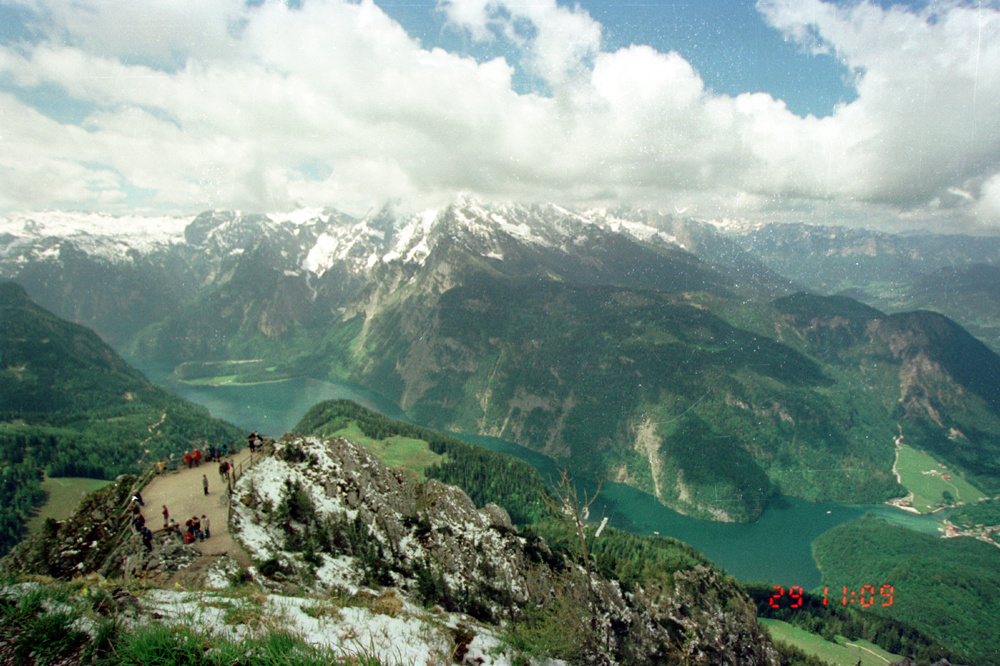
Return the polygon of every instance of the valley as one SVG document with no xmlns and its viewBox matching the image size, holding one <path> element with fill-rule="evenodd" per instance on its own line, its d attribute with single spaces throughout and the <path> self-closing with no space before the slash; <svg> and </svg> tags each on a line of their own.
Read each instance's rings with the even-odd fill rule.
<svg viewBox="0 0 1000 666">
<path fill-rule="evenodd" d="M 818 502 L 880 503 L 905 494 L 892 475 L 893 441 L 902 425 L 908 443 L 943 461 L 986 495 L 1000 492 L 999 358 L 953 322 L 930 312 L 890 314 L 846 297 L 805 294 L 780 272 L 777 244 L 705 223 L 627 208 L 574 211 L 548 204 L 487 204 L 468 198 L 416 216 L 387 207 L 356 219 L 328 208 L 303 215 L 256 215 L 211 210 L 189 220 L 180 236 L 121 255 L 117 239 L 87 238 L 88 245 L 46 234 L 44 220 L 9 228 L 0 276 L 20 280 L 42 304 L 92 325 L 142 368 L 161 365 L 191 384 L 250 384 L 282 401 L 282 381 L 344 381 L 380 394 L 419 422 L 457 432 L 484 434 L 514 441 L 569 467 L 576 476 L 624 482 L 691 517 L 728 522 L 754 521 L 779 494 Z M 981 260 L 981 248 L 957 241 L 946 254 L 955 262 Z M 86 294 L 73 286 L 100 275 L 106 288 Z M 826 231 L 799 229 L 796 241 L 808 245 Z M 274 412 L 303 413 L 310 405 L 276 405 Z M 128 304 L 129 317 L 110 318 L 116 303 Z M 914 255 L 887 242 L 891 256 Z M 856 275 L 878 274 L 876 263 Z"/>
<path fill-rule="evenodd" d="M 1000 360 L 989 345 L 940 312 L 900 310 L 851 284 L 834 295 L 804 292 L 766 252 L 758 260 L 735 230 L 624 209 L 575 212 L 551 205 L 484 204 L 463 199 L 432 214 L 408 215 L 384 209 L 357 220 L 330 210 L 294 218 L 209 211 L 187 222 L 182 237 L 120 256 L 85 251 L 73 241 L 45 235 L 42 223 L 6 234 L 0 276 L 24 282 L 29 294 L 56 311 L 99 329 L 144 375 L 237 427 L 281 437 L 324 400 L 344 397 L 393 417 L 458 434 L 464 440 L 520 457 L 551 480 L 564 468 L 589 495 L 604 481 L 592 511 L 627 532 L 688 542 L 742 582 L 764 580 L 809 591 L 859 576 L 829 565 L 829 538 L 880 518 L 876 531 L 901 528 L 930 540 L 914 545 L 940 560 L 938 529 L 950 510 L 928 516 L 909 514 L 885 503 L 912 492 L 911 505 L 924 512 L 1000 494 Z M 46 358 L 48 336 L 28 361 L 5 365 L 5 391 L 25 404 L 4 420 L 5 428 L 41 427 L 33 436 L 66 437 L 67 418 L 39 421 L 26 399 L 44 399 L 56 413 L 77 398 L 72 394 L 38 394 L 36 358 Z M 409 434 L 383 439 L 347 427 L 324 433 L 357 439 L 415 480 L 442 463 Z M 148 457 L 180 452 L 185 443 L 163 407 L 133 419 Z M 107 383 L 126 405 L 94 422 L 110 428 L 148 388 L 126 388 L 116 379 Z M 989 278 L 968 273 L 969 299 L 990 290 Z M 112 355 L 89 341 L 82 349 L 133 376 Z M 40 470 L 27 456 L 16 472 L 28 480 Z M 72 341 L 58 349 L 78 349 L 87 336 L 64 327 Z M 957 261 L 977 260 L 960 242 L 950 256 Z M 100 274 L 104 289 L 88 292 L 77 286 Z M 977 564 L 966 572 L 973 587 L 982 583 Z M 37 500 L 31 492 L 18 497 L 19 506 Z M 514 503 L 512 514 L 538 512 Z M 988 325 L 991 301 L 981 299 Z"/>
<path fill-rule="evenodd" d="M 738 524 L 701 521 L 678 513 L 662 505 L 652 497 L 625 484 L 605 482 L 594 508 L 594 515 L 609 515 L 611 525 L 637 534 L 670 536 L 693 546 L 742 581 L 771 580 L 787 586 L 799 585 L 811 590 L 821 585 L 821 577 L 812 554 L 812 541 L 827 530 L 871 512 L 895 524 L 930 535 L 939 535 L 941 515 L 919 517 L 882 504 L 862 505 L 806 502 L 795 498 L 785 497 L 775 500 L 755 522 Z M 285 411 L 284 407 L 317 403 L 326 400 L 351 400 L 394 418 L 405 419 L 405 414 L 395 405 L 378 395 L 354 385 L 310 380 L 293 380 L 280 385 L 280 390 L 249 385 L 209 387 L 182 383 L 164 369 L 157 375 L 146 369 L 147 376 L 181 396 L 206 406 L 219 418 L 271 437 L 278 437 L 293 430 L 304 412 Z M 534 466 L 546 478 L 557 477 L 557 467 L 551 459 L 516 444 L 491 437 L 456 434 L 459 438 L 501 453 L 514 456 Z M 597 485 L 586 479 L 578 479 L 581 488 L 593 493 Z M 255 417 L 266 426 L 255 426 Z"/>
</svg>

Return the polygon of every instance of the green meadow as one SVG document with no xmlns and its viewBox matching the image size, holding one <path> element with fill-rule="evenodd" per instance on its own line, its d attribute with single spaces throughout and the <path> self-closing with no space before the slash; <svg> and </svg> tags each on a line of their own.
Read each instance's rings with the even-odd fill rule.
<svg viewBox="0 0 1000 666">
<path fill-rule="evenodd" d="M 834 666 L 885 666 L 890 663 L 901 660 L 900 656 L 892 654 L 867 641 L 862 640 L 850 641 L 839 635 L 836 643 L 828 641 L 817 635 L 778 620 L 760 618 L 759 622 L 767 629 L 773 640 L 790 645 L 810 655 L 818 658 Z"/>
<path fill-rule="evenodd" d="M 41 490 L 46 493 L 46 499 L 29 520 L 26 526 L 29 534 L 34 534 L 40 530 L 46 519 L 64 520 L 69 517 L 78 506 L 83 495 L 106 486 L 110 481 L 97 479 L 69 477 L 45 478 L 41 483 Z"/>
<path fill-rule="evenodd" d="M 380 440 L 366 436 L 356 422 L 352 422 L 348 425 L 332 434 L 362 445 L 377 456 L 388 466 L 401 471 L 409 477 L 418 480 L 425 480 L 425 471 L 429 466 L 445 460 L 445 456 L 434 453 L 426 441 L 398 435 L 390 436 Z"/>
<path fill-rule="evenodd" d="M 950 505 L 957 502 L 974 503 L 987 496 L 970 484 L 956 471 L 942 464 L 927 454 L 904 444 L 899 447 L 896 466 L 902 485 L 913 494 L 913 507 L 922 513 L 928 513 L 944 505 Z"/>
</svg>

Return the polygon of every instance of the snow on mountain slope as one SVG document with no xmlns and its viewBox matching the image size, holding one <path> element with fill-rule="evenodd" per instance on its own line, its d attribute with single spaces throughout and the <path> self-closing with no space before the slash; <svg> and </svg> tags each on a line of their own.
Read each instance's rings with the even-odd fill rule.
<svg viewBox="0 0 1000 666">
<path fill-rule="evenodd" d="M 196 252 L 200 260 L 222 261 L 227 257 L 237 258 L 265 245 L 270 249 L 269 256 L 285 274 L 323 275 L 334 268 L 364 277 L 379 263 L 401 262 L 422 265 L 442 241 L 457 242 L 467 250 L 493 260 L 503 260 L 517 248 L 532 248 L 569 255 L 608 234 L 619 234 L 645 242 L 653 240 L 680 246 L 674 236 L 657 228 L 652 218 L 599 209 L 579 213 L 551 204 L 486 204 L 466 197 L 445 208 L 403 216 L 385 207 L 357 219 L 330 208 L 314 208 L 262 215 L 230 211 L 209 211 L 196 216 L 165 217 L 119 216 L 65 212 L 16 213 L 0 219 L 0 262 L 22 264 L 36 260 L 57 259 L 64 241 L 83 254 L 112 264 L 173 247 Z"/>
<path fill-rule="evenodd" d="M 128 261 L 130 251 L 145 254 L 184 240 L 184 230 L 194 217 L 149 217 L 138 215 L 114 216 L 97 213 L 82 213 L 58 211 L 45 212 L 14 213 L 0 219 L 0 258 L 18 257 L 23 261 L 52 255 L 63 240 L 70 241 L 82 252 L 112 262 Z"/>
<path fill-rule="evenodd" d="M 622 233 L 643 241 L 659 240 L 670 245 L 675 245 L 683 249 L 690 249 L 674 235 L 651 223 L 650 214 L 646 211 L 634 211 L 620 208 L 615 210 L 610 210 L 602 208 L 588 210 L 585 214 L 588 220 L 605 228 L 615 233 Z M 663 226 L 665 220 L 661 219 L 659 224 Z"/>
</svg>

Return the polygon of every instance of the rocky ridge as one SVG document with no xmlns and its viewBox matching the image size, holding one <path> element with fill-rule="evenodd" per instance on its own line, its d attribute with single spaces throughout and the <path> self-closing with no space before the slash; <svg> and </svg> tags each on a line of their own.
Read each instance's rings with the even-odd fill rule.
<svg viewBox="0 0 1000 666">
<path fill-rule="evenodd" d="M 124 478 L 88 498 L 76 515 L 19 545 L 1 564 L 4 571 L 39 574 L 65 580 L 85 577 L 140 614 L 155 613 L 169 623 L 173 608 L 185 608 L 207 623 L 233 600 L 214 590 L 251 578 L 267 592 L 260 608 L 281 608 L 295 616 L 284 623 L 317 644 L 352 633 L 337 622 L 390 623 L 408 639 L 381 628 L 388 641 L 426 640 L 423 655 L 451 653 L 455 663 L 509 663 L 514 651 L 500 634 L 527 626 L 541 632 L 563 659 L 579 664 L 645 664 L 696 661 L 717 664 L 777 664 L 777 656 L 757 624 L 754 608 L 745 593 L 716 568 L 698 565 L 626 590 L 619 582 L 590 574 L 568 554 L 552 550 L 542 538 L 515 530 L 505 510 L 493 504 L 478 509 L 463 491 L 436 481 L 416 482 L 385 466 L 366 449 L 347 440 L 287 436 L 237 482 L 232 497 L 231 529 L 256 563 L 242 574 L 233 563 L 205 572 L 202 593 L 154 589 L 173 569 L 186 566 L 184 547 L 158 542 L 148 554 L 122 521 L 134 478 Z M 316 626 L 288 610 L 309 605 L 305 599 L 351 599 L 328 625 Z M 109 581 L 131 579 L 154 587 L 136 598 Z M 254 628 L 238 626 L 232 630 L 252 634 Z M 437 629 L 417 630 L 425 621 Z"/>
<path fill-rule="evenodd" d="M 562 614 L 559 626 L 581 626 L 579 663 L 666 663 L 678 656 L 718 664 L 771 664 L 776 657 L 763 638 L 749 600 L 720 571 L 703 566 L 677 572 L 670 580 L 657 581 L 626 591 L 617 582 L 586 573 L 580 563 L 550 549 L 543 539 L 515 531 L 505 510 L 493 504 L 477 509 L 463 491 L 436 481 L 414 482 L 384 465 L 366 449 L 341 438 L 326 440 L 288 435 L 277 445 L 276 454 L 257 465 L 240 480 L 234 492 L 234 526 L 251 555 L 284 574 L 298 580 L 314 580 L 318 589 L 342 586 L 353 590 L 373 578 L 400 591 L 402 596 L 474 615 L 484 621 L 515 620 L 537 610 Z"/>
</svg>

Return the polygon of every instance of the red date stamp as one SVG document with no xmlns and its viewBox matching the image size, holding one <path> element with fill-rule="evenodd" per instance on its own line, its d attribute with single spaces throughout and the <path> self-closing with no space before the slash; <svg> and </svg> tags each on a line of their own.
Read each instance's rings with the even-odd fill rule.
<svg viewBox="0 0 1000 666">
<path fill-rule="evenodd" d="M 892 584 L 884 584 L 877 588 L 873 585 L 862 585 L 858 591 L 843 586 L 841 604 L 845 606 L 856 603 L 865 608 L 877 605 L 884 607 L 893 605 L 895 590 Z M 769 607 L 774 608 L 788 608 L 793 609 L 802 608 L 805 594 L 804 589 L 795 585 L 786 591 L 783 587 L 774 586 L 775 593 L 769 598 Z M 828 605 L 829 595 L 829 587 L 823 587 L 822 605 Z"/>
</svg>

